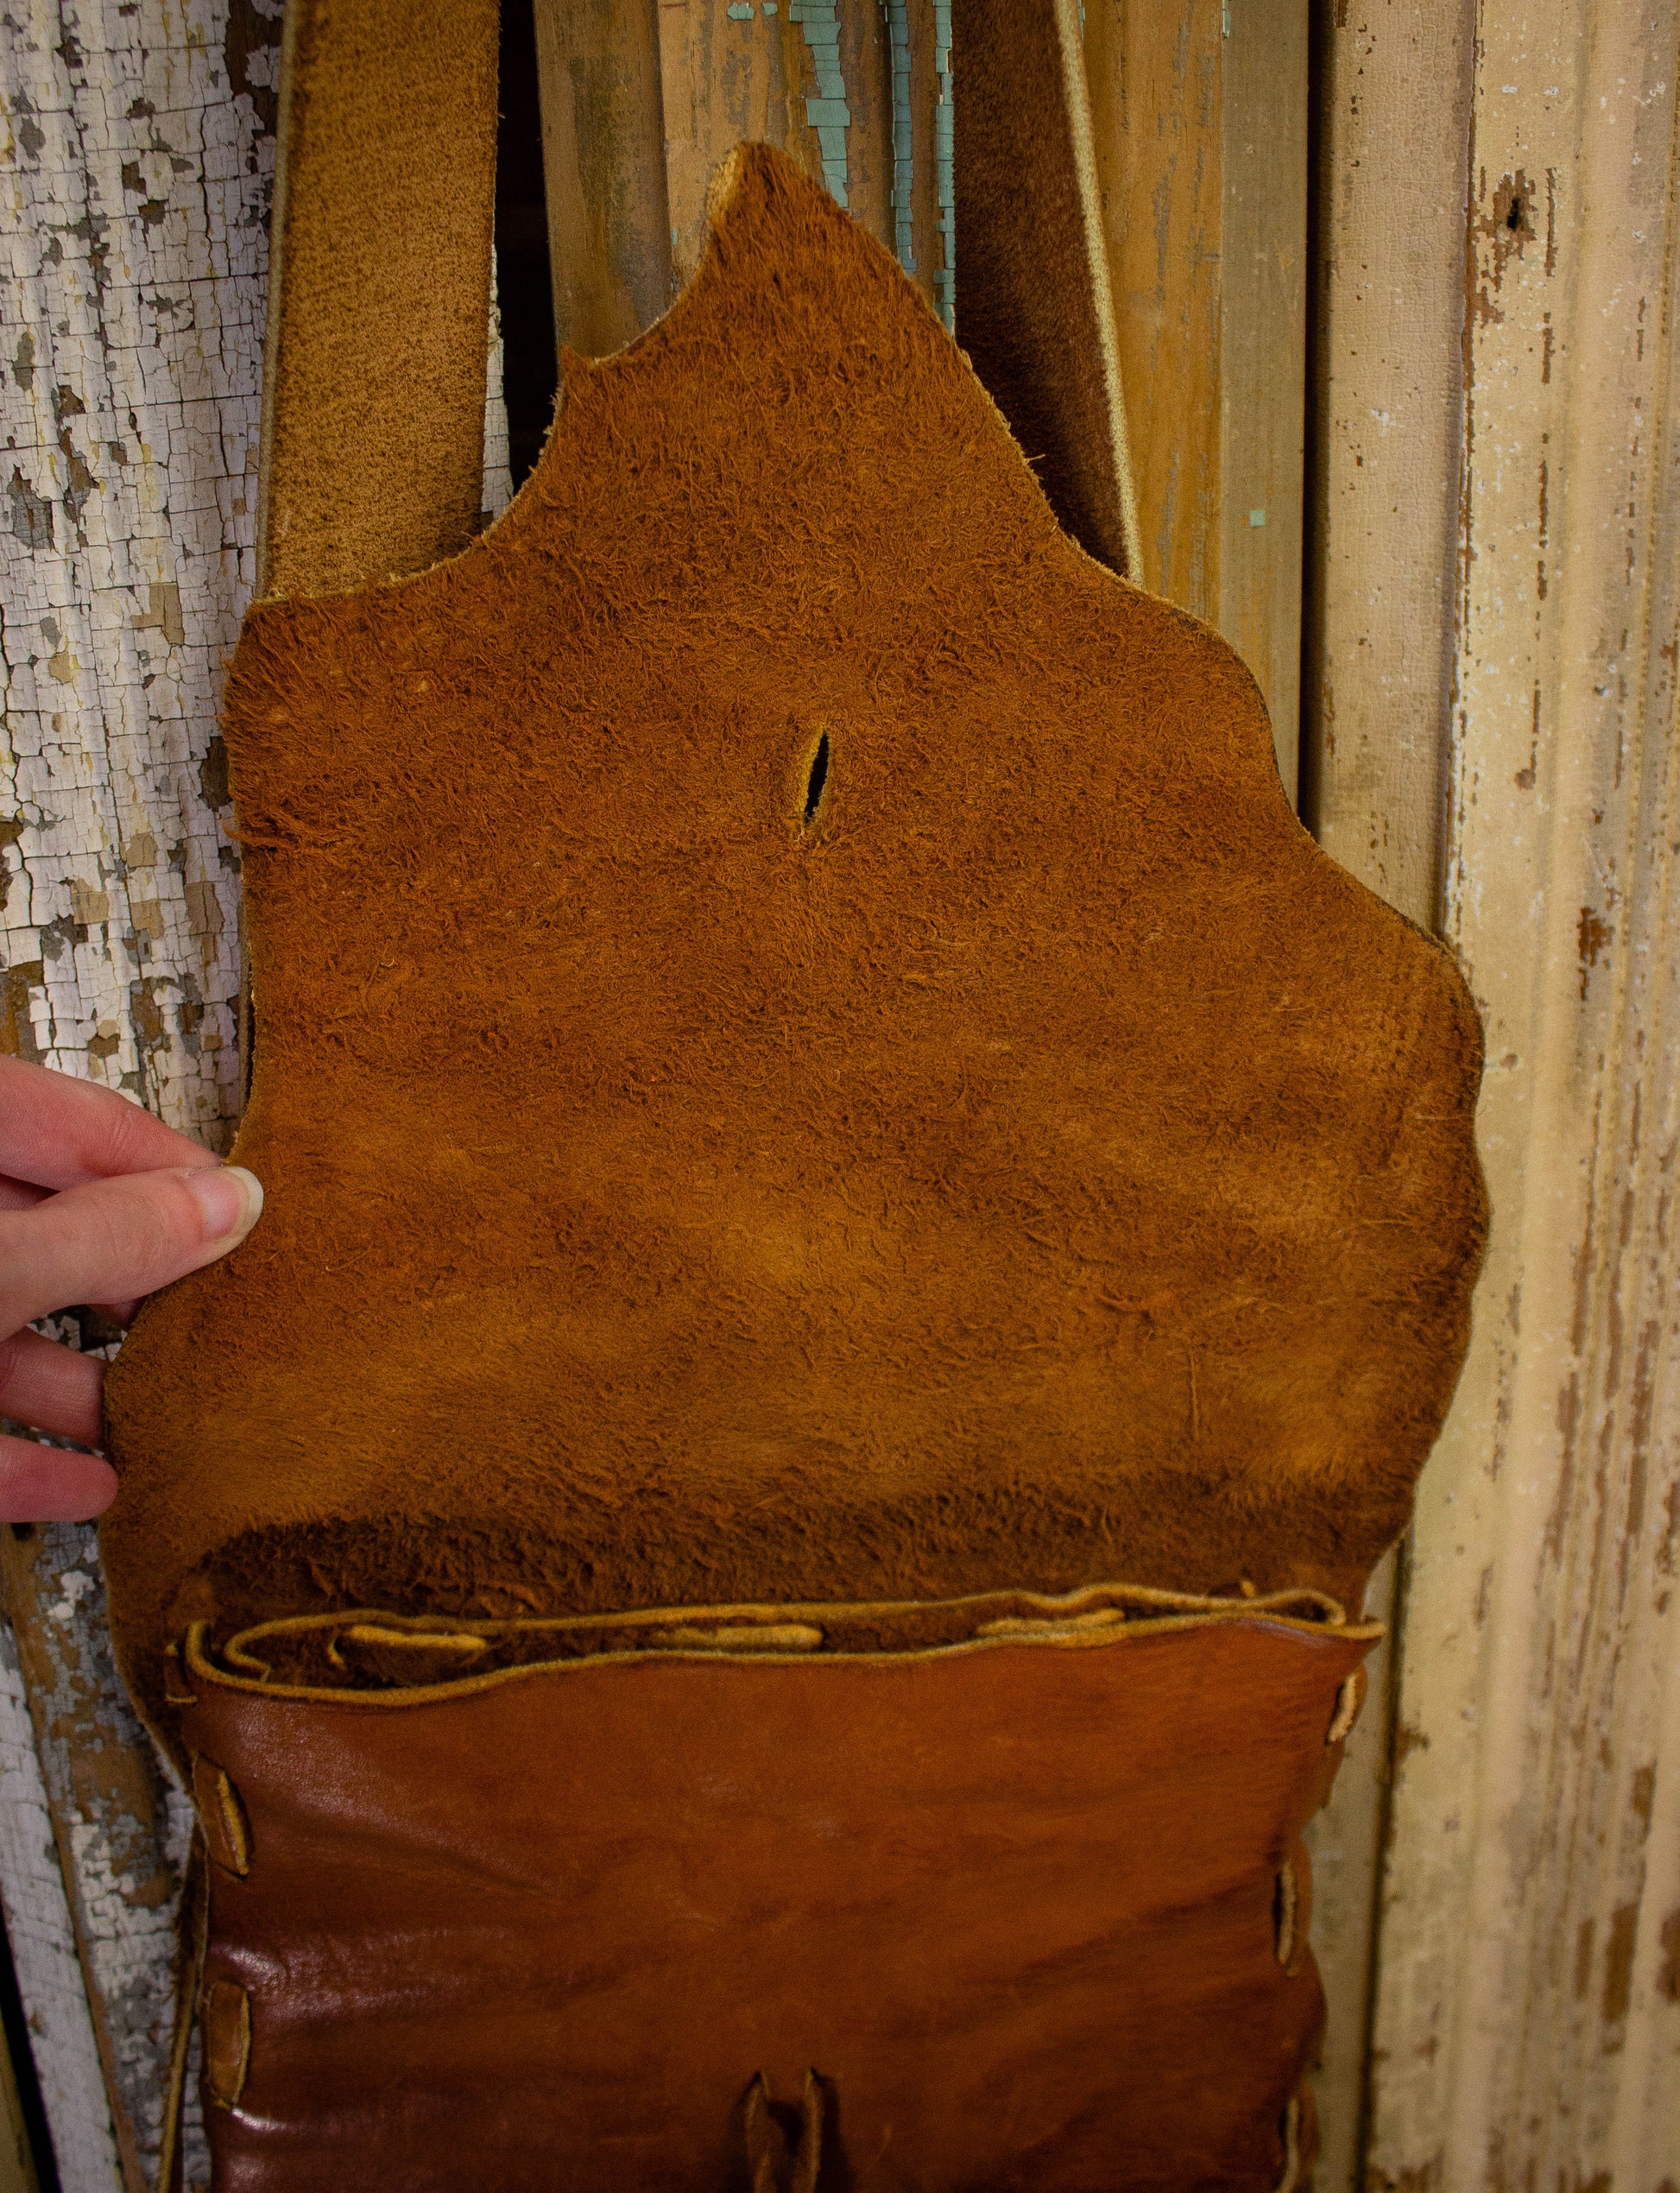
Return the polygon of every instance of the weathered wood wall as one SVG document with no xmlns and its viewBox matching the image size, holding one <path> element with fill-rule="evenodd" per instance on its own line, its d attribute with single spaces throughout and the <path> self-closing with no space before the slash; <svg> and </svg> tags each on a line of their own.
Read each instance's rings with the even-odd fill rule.
<svg viewBox="0 0 1680 2193">
<path fill-rule="evenodd" d="M 1673 2193 L 1680 2176 L 1680 1724 L 1672 1590 L 1680 1520 L 1667 1179 L 1675 1140 L 1672 893 L 1675 477 L 1671 439 L 1676 10 L 1549 0 L 1521 19 L 1473 0 L 1318 0 L 1319 174 L 1306 493 L 1300 490 L 1306 282 L 1304 9 L 1293 0 L 1087 2 L 1086 35 L 1118 298 L 1134 343 L 1127 395 L 1155 582 L 1245 644 L 1277 715 L 1287 778 L 1306 511 L 1304 792 L 1329 850 L 1461 952 L 1490 1021 L 1485 1148 L 1498 1214 L 1469 1375 L 1425 1486 L 1399 1595 L 1393 1775 L 1375 1698 L 1316 1844 L 1318 1944 L 1334 2007 L 1320 2190 L 1555 2187 L 1581 2193 Z M 0 291 L 0 395 L 7 433 L 3 1033 L 7 1046 L 126 1088 L 214 1145 L 237 1109 L 237 875 L 214 726 L 216 679 L 249 589 L 277 0 L 34 0 L 2 20 L 8 281 Z M 180 1802 L 135 1741 L 104 1648 L 92 1533 L 63 1528 L 12 1542 L 4 1565 L 15 1627 L 0 1663 L 0 1885 L 66 2189 L 143 2185 L 153 2152 Z M 938 237 L 931 149 L 913 231 Z M 641 0 L 565 0 L 611 16 Z"/>
<path fill-rule="evenodd" d="M 1420 919 L 1435 913 L 1478 994 L 1489 1042 L 1481 1138 L 1496 1215 L 1469 1364 L 1449 1425 L 1423 1482 L 1401 1595 L 1396 1740 L 1375 1975 L 1365 2181 L 1385 2193 L 1529 2187 L 1671 2193 L 1680 2176 L 1680 1621 L 1673 1583 L 1680 1531 L 1680 1443 L 1670 1185 L 1677 1146 L 1675 663 L 1680 485 L 1674 443 L 1677 16 L 1673 6 L 1552 0 L 1526 11 L 1442 0 L 1327 6 L 1318 674 L 1313 739 L 1321 831 L 1330 848 Z"/>
</svg>

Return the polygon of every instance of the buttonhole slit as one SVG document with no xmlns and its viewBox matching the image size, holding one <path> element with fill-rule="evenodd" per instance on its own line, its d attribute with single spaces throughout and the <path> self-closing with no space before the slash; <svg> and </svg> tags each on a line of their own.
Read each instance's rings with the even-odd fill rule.
<svg viewBox="0 0 1680 2193">
<path fill-rule="evenodd" d="M 823 799 L 829 775 L 831 762 L 831 743 L 828 732 L 824 730 L 819 736 L 810 762 L 805 794 L 802 818 L 804 827 L 810 828 L 816 817 Z"/>
</svg>

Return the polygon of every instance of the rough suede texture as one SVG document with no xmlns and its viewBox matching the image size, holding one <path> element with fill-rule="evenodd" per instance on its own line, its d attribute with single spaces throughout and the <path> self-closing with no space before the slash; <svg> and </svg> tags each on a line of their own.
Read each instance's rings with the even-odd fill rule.
<svg viewBox="0 0 1680 2193">
<path fill-rule="evenodd" d="M 493 1615 L 722 1601 L 944 1596 L 1118 1579 L 1186 1590 L 1315 1585 L 1357 1607 L 1364 1574 L 1400 1526 L 1459 1369 L 1485 1211 L 1471 1135 L 1479 1027 L 1450 959 L 1322 855 L 1288 811 L 1253 679 L 1214 633 L 1101 569 L 1060 532 L 1022 455 L 962 356 L 886 253 L 780 155 L 751 147 L 735 156 L 703 269 L 667 317 L 614 361 L 567 361 L 565 404 L 540 469 L 499 524 L 460 556 L 402 583 L 252 610 L 229 682 L 226 730 L 244 850 L 258 1040 L 253 1097 L 235 1154 L 265 1182 L 266 1214 L 246 1245 L 150 1303 L 111 1376 L 110 1439 L 123 1484 L 104 1536 L 124 1665 L 155 1716 L 162 1648 L 192 1615 L 241 1622 L 333 1604 Z M 826 739 L 827 778 L 809 818 L 813 759 Z"/>
<path fill-rule="evenodd" d="M 489 308 L 497 94 L 496 0 L 288 0 L 265 369 L 262 547 L 266 591 L 317 594 L 420 569 L 463 547 L 477 529 L 483 479 L 485 335 Z"/>
</svg>

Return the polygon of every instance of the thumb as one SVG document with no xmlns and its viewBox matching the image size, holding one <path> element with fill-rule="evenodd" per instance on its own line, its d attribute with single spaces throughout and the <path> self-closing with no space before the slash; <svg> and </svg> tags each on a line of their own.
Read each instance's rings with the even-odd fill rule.
<svg viewBox="0 0 1680 2193">
<path fill-rule="evenodd" d="M 218 1258 L 243 1242 L 261 1213 L 263 1191 L 254 1175 L 240 1166 L 212 1166 L 141 1172 L 71 1188 L 28 1210 L 0 1213 L 0 1336 L 67 1305 L 137 1298 Z"/>
</svg>

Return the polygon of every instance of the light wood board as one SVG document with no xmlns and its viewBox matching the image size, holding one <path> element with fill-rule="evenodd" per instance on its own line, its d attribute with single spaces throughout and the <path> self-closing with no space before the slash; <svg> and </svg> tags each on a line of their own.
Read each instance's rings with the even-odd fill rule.
<svg viewBox="0 0 1680 2193">
<path fill-rule="evenodd" d="M 1087 0 L 1085 44 L 1141 538 L 1143 584 L 1219 628 L 1253 670 L 1271 714 L 1281 778 L 1292 800 L 1297 797 L 1300 686 L 1307 250 L 1308 0 Z"/>
<path fill-rule="evenodd" d="M 1462 244 L 1469 90 L 1468 11 L 1424 0 L 1416 4 L 1319 9 L 1317 240 L 1311 374 L 1316 429 L 1307 474 L 1302 808 L 1326 850 L 1419 926 L 1433 928 L 1438 911 L 1452 617 L 1448 573 L 1456 564 Z M 1308 1837 L 1317 1879 L 1329 1900 L 1315 1906 L 1315 1937 L 1332 2012 L 1318 2087 L 1323 2135 L 1318 2193 L 1363 2193 L 1378 1880 L 1391 1816 L 1394 1696 L 1399 1650 L 1391 1640 L 1330 1806 Z M 1371 1604 L 1403 1625 L 1405 1603 L 1391 1561 L 1374 1584 Z"/>
<path fill-rule="evenodd" d="M 1673 3 L 1606 9 L 1582 0 L 1549 0 L 1540 8 L 1476 10 L 1462 253 L 1464 337 L 1447 781 L 1443 924 L 1483 1007 L 1489 1057 L 1480 1132 L 1495 1219 L 1469 1366 L 1446 1435 L 1424 1479 L 1416 1522 L 1399 1691 L 1400 1749 L 1381 1917 L 1369 2168 L 1374 2186 L 1659 2188 L 1680 2172 L 1680 1395 L 1671 1171 L 1680 1146 L 1680 926 L 1675 665 L 1680 659 L 1680 481 L 1676 447 L 1677 88 L 1680 21 Z"/>
</svg>

